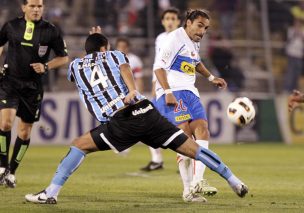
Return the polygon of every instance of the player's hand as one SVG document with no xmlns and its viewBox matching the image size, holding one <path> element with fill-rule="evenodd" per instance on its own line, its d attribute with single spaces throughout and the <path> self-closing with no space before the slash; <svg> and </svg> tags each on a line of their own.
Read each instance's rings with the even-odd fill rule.
<svg viewBox="0 0 304 213">
<path fill-rule="evenodd" d="M 99 26 L 95 26 L 97 27 L 92 27 L 90 31 L 89 32 L 90 35 L 93 34 L 97 33 L 100 34 L 102 33 L 101 27 Z"/>
<path fill-rule="evenodd" d="M 215 77 L 215 78 L 212 82 L 214 85 L 221 89 L 226 89 L 227 85 L 226 81 L 225 80 L 221 78 Z"/>
<path fill-rule="evenodd" d="M 301 91 L 295 90 L 294 90 L 292 94 L 289 96 L 288 101 L 288 109 L 290 113 L 294 108 L 295 108 L 301 103 L 304 101 L 304 93 L 299 92 Z"/>
<path fill-rule="evenodd" d="M 166 106 L 167 105 L 174 105 L 174 106 L 178 104 L 176 99 L 173 93 L 169 93 L 165 95 Z"/>
<path fill-rule="evenodd" d="M 29 65 L 34 69 L 35 72 L 39 74 L 43 74 L 45 72 L 44 65 L 45 64 L 39 63 L 33 63 Z"/>
<path fill-rule="evenodd" d="M 134 99 L 138 93 L 136 90 L 132 90 L 134 91 L 130 91 L 125 98 L 124 101 L 125 104 L 133 104 L 131 103 L 135 100 Z"/>
</svg>

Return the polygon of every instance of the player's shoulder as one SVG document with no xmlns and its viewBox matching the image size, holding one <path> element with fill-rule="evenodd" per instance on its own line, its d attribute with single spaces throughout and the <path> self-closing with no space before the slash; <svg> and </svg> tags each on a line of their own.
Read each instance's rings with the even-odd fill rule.
<svg viewBox="0 0 304 213">
<path fill-rule="evenodd" d="M 156 41 L 164 39 L 168 34 L 167 32 L 163 32 L 161 33 L 156 37 Z"/>
</svg>

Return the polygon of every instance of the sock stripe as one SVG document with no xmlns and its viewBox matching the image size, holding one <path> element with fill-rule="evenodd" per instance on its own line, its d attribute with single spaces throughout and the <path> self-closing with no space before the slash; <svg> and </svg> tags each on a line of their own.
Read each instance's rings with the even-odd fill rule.
<svg viewBox="0 0 304 213">
<path fill-rule="evenodd" d="M 5 155 L 7 150 L 6 149 L 6 137 L 1 135 L 0 136 L 0 152 L 5 153 Z"/>
<path fill-rule="evenodd" d="M 216 159 L 211 155 L 203 150 L 200 151 L 216 162 L 218 165 L 222 163 Z"/>
</svg>

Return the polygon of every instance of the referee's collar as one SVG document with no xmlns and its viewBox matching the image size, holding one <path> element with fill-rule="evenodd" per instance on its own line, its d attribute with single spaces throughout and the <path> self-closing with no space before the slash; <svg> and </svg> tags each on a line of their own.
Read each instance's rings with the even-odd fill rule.
<svg viewBox="0 0 304 213">
<path fill-rule="evenodd" d="M 41 19 L 37 21 L 33 21 L 33 23 L 38 24 L 42 22 L 43 20 L 42 16 Z M 24 15 L 19 18 L 23 19 L 26 23 L 27 22 Z"/>
</svg>

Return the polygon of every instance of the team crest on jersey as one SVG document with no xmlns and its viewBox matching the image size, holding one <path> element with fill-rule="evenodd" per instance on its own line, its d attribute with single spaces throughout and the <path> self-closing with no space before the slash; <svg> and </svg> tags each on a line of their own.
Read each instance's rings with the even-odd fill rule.
<svg viewBox="0 0 304 213">
<path fill-rule="evenodd" d="M 31 28 L 27 28 L 26 30 L 26 34 L 27 33 L 31 34 L 33 31 L 33 29 Z"/>
<path fill-rule="evenodd" d="M 181 65 L 180 70 L 189 75 L 194 75 L 195 73 L 195 66 L 192 64 L 185 61 L 181 63 Z"/>
<path fill-rule="evenodd" d="M 162 60 L 165 64 L 167 59 L 168 60 L 171 55 L 171 51 L 167 51 L 163 53 L 162 56 Z"/>
<path fill-rule="evenodd" d="M 47 52 L 48 48 L 48 46 L 39 46 L 38 53 L 39 57 L 43 57 Z"/>
</svg>

